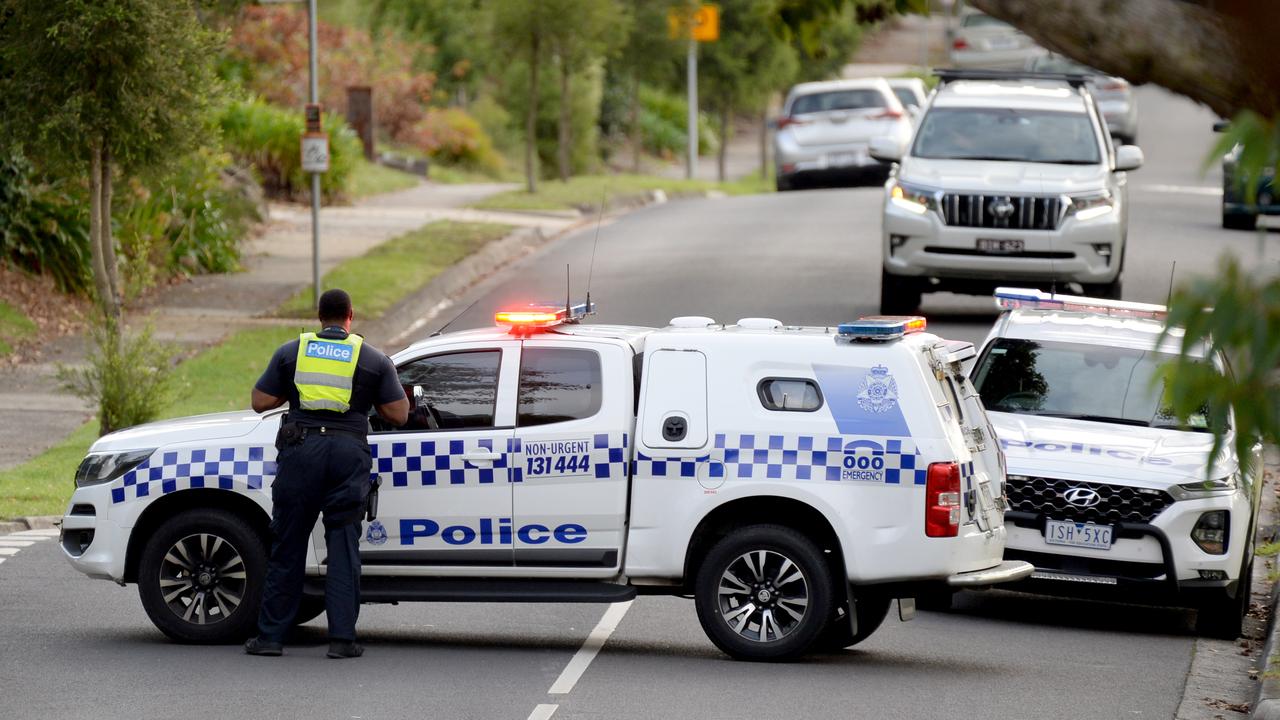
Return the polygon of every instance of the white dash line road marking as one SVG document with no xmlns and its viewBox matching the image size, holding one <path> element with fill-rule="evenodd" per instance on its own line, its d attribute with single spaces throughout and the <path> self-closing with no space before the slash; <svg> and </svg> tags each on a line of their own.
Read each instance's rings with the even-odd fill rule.
<svg viewBox="0 0 1280 720">
<path fill-rule="evenodd" d="M 22 548 L 31 546 L 37 543 L 33 540 L 24 540 L 0 538 L 0 547 L 13 547 Z"/>
<path fill-rule="evenodd" d="M 630 600 L 625 602 L 611 604 L 596 626 L 547 693 L 549 694 L 566 694 L 570 692 L 595 657 L 599 653 L 634 601 Z"/>
<path fill-rule="evenodd" d="M 1224 193 L 1221 187 L 1209 186 L 1194 186 L 1158 184 L 1145 184 L 1132 186 L 1131 188 L 1139 191 L 1148 192 L 1212 196 L 1220 196 Z"/>
<path fill-rule="evenodd" d="M 0 556 L 10 556 L 14 555 L 18 552 L 20 548 L 12 547 L 0 547 Z"/>
<path fill-rule="evenodd" d="M 38 529 L 21 531 L 12 534 L 8 537 L 39 538 L 45 539 L 57 537 L 60 531 L 55 528 L 48 528 L 44 529 Z"/>
<path fill-rule="evenodd" d="M 559 706 L 555 704 L 538 704 L 528 717 L 528 720 L 549 720 L 554 714 Z"/>
</svg>

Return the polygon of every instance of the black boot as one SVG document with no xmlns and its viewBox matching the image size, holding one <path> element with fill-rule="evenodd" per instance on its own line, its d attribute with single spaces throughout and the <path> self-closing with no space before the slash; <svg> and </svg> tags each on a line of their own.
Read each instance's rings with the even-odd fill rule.
<svg viewBox="0 0 1280 720">
<path fill-rule="evenodd" d="M 283 653 L 282 643 L 274 642 L 264 640 L 260 637 L 255 637 L 245 641 L 244 648 L 246 654 L 261 656 L 281 656 Z"/>
<path fill-rule="evenodd" d="M 354 658 L 362 656 L 364 650 L 363 646 L 353 641 L 339 640 L 334 640 L 330 642 L 327 657 L 334 659 Z"/>
</svg>

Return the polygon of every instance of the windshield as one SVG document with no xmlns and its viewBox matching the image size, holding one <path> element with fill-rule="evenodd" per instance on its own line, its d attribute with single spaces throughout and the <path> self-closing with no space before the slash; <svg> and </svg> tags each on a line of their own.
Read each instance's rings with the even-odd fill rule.
<svg viewBox="0 0 1280 720">
<path fill-rule="evenodd" d="M 850 89 L 836 91 L 815 93 L 798 96 L 793 102 L 790 114 L 794 115 L 837 110 L 846 110 L 887 107 L 888 103 L 881 91 L 871 89 Z"/>
<path fill-rule="evenodd" d="M 1155 380 L 1163 363 L 1174 358 L 1174 354 L 1101 345 L 1048 342 L 1003 338 L 993 344 L 974 371 L 975 384 L 987 410 L 1019 414 L 1040 415 L 1142 426 L 1208 430 L 1207 412 L 1193 415 L 1186 426 L 1181 426 L 1161 404 L 1163 384 Z"/>
<path fill-rule="evenodd" d="M 930 159 L 956 159 L 1014 161 L 1065 164 L 1096 164 L 1101 161 L 1096 137 L 1089 116 L 1082 112 L 1065 112 L 995 108 L 935 108 L 925 117 L 914 144 L 912 156 Z"/>
</svg>

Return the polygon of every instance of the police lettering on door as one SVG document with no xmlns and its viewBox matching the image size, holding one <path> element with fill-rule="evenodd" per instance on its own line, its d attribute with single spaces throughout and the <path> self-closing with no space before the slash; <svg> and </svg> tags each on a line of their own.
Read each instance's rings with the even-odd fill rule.
<svg viewBox="0 0 1280 720">
<path fill-rule="evenodd" d="M 527 545 L 539 545 L 551 542 L 566 544 L 577 544 L 587 539 L 588 532 L 581 524 L 567 523 L 553 527 L 537 523 L 515 526 L 510 518 L 480 518 L 476 526 L 465 524 L 456 524 L 443 527 L 436 521 L 425 518 L 416 519 L 406 518 L 400 520 L 400 545 L 414 545 L 416 540 L 438 538 L 448 545 L 512 545 L 514 538 Z"/>
<path fill-rule="evenodd" d="M 527 441 L 522 444 L 525 458 L 525 474 L 530 477 L 588 475 L 591 469 L 590 454 L 592 443 L 587 439 L 572 439 L 549 441 Z"/>
</svg>

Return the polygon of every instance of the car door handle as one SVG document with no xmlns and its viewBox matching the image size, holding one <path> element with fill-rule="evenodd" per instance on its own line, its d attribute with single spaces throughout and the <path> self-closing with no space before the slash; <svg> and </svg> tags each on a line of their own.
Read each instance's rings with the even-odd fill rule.
<svg viewBox="0 0 1280 720">
<path fill-rule="evenodd" d="M 499 460 L 502 456 L 497 452 L 486 450 L 473 452 L 462 454 L 462 459 L 466 462 L 474 463 L 489 462 L 493 462 Z"/>
</svg>

